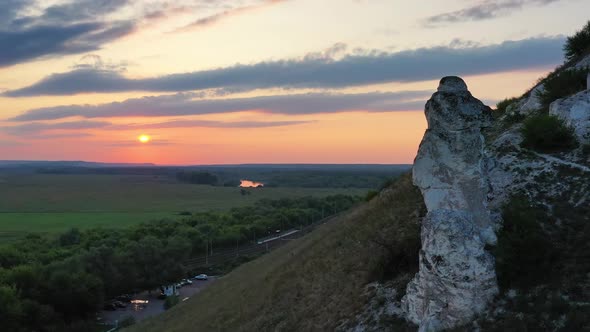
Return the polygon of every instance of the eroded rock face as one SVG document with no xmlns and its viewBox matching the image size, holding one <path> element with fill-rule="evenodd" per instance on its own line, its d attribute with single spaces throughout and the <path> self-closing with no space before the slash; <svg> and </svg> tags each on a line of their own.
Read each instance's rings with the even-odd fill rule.
<svg viewBox="0 0 590 332">
<path fill-rule="evenodd" d="M 485 144 L 482 129 L 491 126 L 491 109 L 472 96 L 463 80 L 457 77 L 446 77 L 441 80 L 438 90 L 427 103 L 425 111 L 428 126 L 414 163 L 413 174 L 414 183 L 421 189 L 428 211 L 427 216 L 423 222 L 421 235 L 422 245 L 419 272 L 408 286 L 406 295 L 402 300 L 402 307 L 408 319 L 419 325 L 421 331 L 436 331 L 467 323 L 477 314 L 482 312 L 498 291 L 494 266 L 494 258 L 483 248 L 488 244 L 495 244 L 496 238 L 487 204 L 490 187 L 487 171 L 489 162 L 485 153 Z"/>
<path fill-rule="evenodd" d="M 590 143 L 590 90 L 586 90 L 567 98 L 557 100 L 550 105 L 550 114 L 558 116 L 565 121 L 568 125 L 573 127 L 576 135 L 580 142 L 584 144 Z"/>
</svg>

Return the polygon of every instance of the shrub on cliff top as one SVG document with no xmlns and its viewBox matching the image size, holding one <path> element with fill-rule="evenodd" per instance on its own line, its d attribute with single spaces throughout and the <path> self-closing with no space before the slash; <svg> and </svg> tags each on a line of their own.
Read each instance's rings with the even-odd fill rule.
<svg viewBox="0 0 590 332">
<path fill-rule="evenodd" d="M 569 127 L 558 117 L 547 114 L 540 114 L 529 118 L 525 121 L 522 131 L 524 139 L 521 146 L 543 152 L 553 152 L 567 150 L 576 147 L 577 141 L 574 135 L 573 128 Z"/>
<path fill-rule="evenodd" d="M 564 50 L 567 60 L 572 60 L 590 53 L 590 20 L 582 29 L 572 36 L 568 37 L 566 42 L 564 46 Z"/>
<path fill-rule="evenodd" d="M 588 68 L 576 69 L 570 69 L 552 73 L 548 76 L 544 82 L 544 90 L 539 91 L 538 95 L 542 104 L 545 108 L 549 107 L 551 103 L 558 99 L 567 97 L 577 93 L 586 89 L 587 82 L 586 81 L 589 70 Z"/>
<path fill-rule="evenodd" d="M 501 113 L 505 112 L 508 107 L 509 106 L 519 100 L 520 99 L 515 97 L 513 98 L 507 98 L 497 103 L 496 107 L 496 111 L 500 112 Z"/>
</svg>

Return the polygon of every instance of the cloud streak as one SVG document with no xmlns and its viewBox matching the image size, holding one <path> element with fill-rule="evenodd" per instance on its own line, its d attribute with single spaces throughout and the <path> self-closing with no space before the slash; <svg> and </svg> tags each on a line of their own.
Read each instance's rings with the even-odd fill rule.
<svg viewBox="0 0 590 332">
<path fill-rule="evenodd" d="M 448 75 L 474 75 L 552 66 L 563 61 L 562 49 L 564 36 L 533 38 L 486 46 L 465 44 L 434 47 L 390 53 L 373 52 L 359 55 L 348 55 L 337 59 L 313 56 L 308 56 L 298 59 L 263 62 L 247 65 L 238 65 L 224 68 L 140 79 L 127 78 L 119 71 L 92 69 L 82 69 L 51 75 L 32 85 L 3 93 L 6 97 L 20 97 L 46 95 L 69 95 L 83 93 L 105 93 L 130 91 L 172 92 L 217 89 L 234 89 L 240 91 L 269 88 L 338 88 L 395 82 L 411 82 L 435 79 Z"/>
<path fill-rule="evenodd" d="M 374 111 L 378 112 L 416 110 L 421 108 L 432 91 L 403 91 L 399 92 L 379 92 L 356 94 L 342 94 L 316 93 L 225 99 L 192 99 L 197 94 L 189 93 L 181 93 L 170 95 L 129 99 L 125 101 L 96 105 L 73 105 L 33 109 L 8 120 L 17 122 L 26 121 L 54 120 L 71 117 L 94 118 L 125 117 L 152 117 L 197 115 L 254 111 L 277 114 L 295 115 L 360 111 Z"/>
<path fill-rule="evenodd" d="M 180 120 L 176 120 L 158 123 L 140 124 L 114 125 L 109 127 L 108 129 L 113 129 L 117 130 L 122 129 L 157 129 L 180 128 L 231 128 L 236 129 L 240 128 L 244 129 L 251 128 L 264 128 L 290 126 L 310 123 L 313 121 L 239 121 L 229 122 L 205 120 L 190 120 L 182 119 Z"/>
<path fill-rule="evenodd" d="M 425 26 L 430 27 L 435 27 L 452 23 L 487 20 L 507 15 L 516 10 L 520 10 L 524 7 L 529 6 L 544 6 L 562 0 L 505 0 L 501 1 L 487 0 L 475 5 L 459 10 L 445 13 L 429 17 L 425 20 Z"/>
<path fill-rule="evenodd" d="M 188 24 L 173 31 L 173 33 L 180 32 L 185 32 L 190 31 L 201 28 L 210 26 L 218 23 L 226 19 L 249 12 L 262 9 L 263 8 L 285 2 L 288 0 L 265 0 L 261 3 L 243 6 L 239 7 L 231 8 L 215 14 L 198 19 Z"/>
<path fill-rule="evenodd" d="M 57 138 L 80 137 L 93 136 L 85 132 L 66 132 L 69 131 L 79 131 L 91 129 L 114 130 L 141 130 L 158 129 L 181 128 L 223 128 L 242 129 L 263 128 L 291 126 L 311 123 L 313 121 L 235 121 L 231 122 L 203 120 L 179 119 L 165 122 L 140 124 L 139 123 L 123 124 L 116 124 L 106 121 L 83 120 L 52 123 L 40 122 L 34 122 L 17 125 L 0 127 L 0 131 L 9 135 L 14 136 L 37 139 L 40 138 Z M 54 132 L 59 130 L 59 134 Z"/>
<path fill-rule="evenodd" d="M 0 127 L 0 130 L 8 134 L 15 136 L 19 136 L 35 134 L 48 131 L 61 130 L 76 130 L 93 129 L 106 127 L 111 125 L 111 122 L 101 121 L 69 121 L 71 122 L 51 123 L 32 122 L 20 125 Z"/>
</svg>

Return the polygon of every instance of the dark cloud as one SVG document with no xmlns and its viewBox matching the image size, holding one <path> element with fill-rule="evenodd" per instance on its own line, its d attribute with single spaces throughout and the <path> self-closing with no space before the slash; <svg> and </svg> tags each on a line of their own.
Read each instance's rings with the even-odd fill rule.
<svg viewBox="0 0 590 332">
<path fill-rule="evenodd" d="M 0 3 L 0 26 L 3 24 L 11 24 L 15 20 L 16 20 L 22 10 L 31 4 L 34 0 L 2 0 Z"/>
<path fill-rule="evenodd" d="M 205 120 L 195 120 L 179 119 L 181 120 L 176 120 L 158 123 L 142 124 L 112 125 L 109 129 L 153 129 L 176 128 L 198 128 L 196 127 L 205 128 L 262 128 L 277 127 L 297 125 L 310 123 L 312 121 L 239 121 L 229 122 Z"/>
<path fill-rule="evenodd" d="M 491 0 L 487 0 L 470 7 L 455 11 L 432 16 L 425 20 L 425 25 L 432 27 L 438 26 L 450 23 L 485 20 L 507 15 L 515 10 L 519 10 L 526 6 L 545 5 L 560 1 L 562 0 L 505 0 L 501 1 Z"/>
<path fill-rule="evenodd" d="M 79 132 L 75 132 L 71 133 L 35 133 L 29 134 L 22 138 L 39 140 L 56 139 L 61 139 L 80 138 L 84 138 L 91 137 L 95 136 L 89 133 Z"/>
<path fill-rule="evenodd" d="M 175 74 L 143 79 L 129 79 L 117 71 L 85 69 L 51 75 L 30 86 L 6 92 L 2 95 L 13 97 L 48 95 L 68 95 L 80 93 L 136 91 L 155 91 L 170 92 L 215 89 L 235 89 L 239 91 L 268 88 L 337 88 L 393 82 L 409 82 L 436 79 L 448 75 L 473 75 L 552 66 L 563 61 L 562 49 L 564 36 L 534 38 L 517 41 L 507 41 L 500 44 L 485 46 L 455 42 L 451 45 L 390 53 L 371 52 L 367 54 L 348 55 L 337 59 L 313 56 L 307 56 L 301 59 L 264 62 L 248 65 L 236 65 L 231 67 L 180 74 Z M 333 51 L 341 51 L 341 46 Z"/>
<path fill-rule="evenodd" d="M 45 7 L 43 0 L 0 0 L 0 68 L 34 60 L 55 56 L 81 53 L 98 50 L 104 45 L 131 33 L 140 27 L 179 13 L 207 11 L 214 12 L 210 16 L 193 22 L 195 26 L 204 26 L 247 11 L 260 8 L 287 0 L 264 0 L 248 1 L 220 0 L 216 1 L 208 0 L 142 2 L 138 0 L 70 0 Z M 195 28 L 189 25 L 180 29 L 185 30 Z M 118 21 L 113 17 L 119 17 Z"/>
<path fill-rule="evenodd" d="M 358 111 L 395 111 L 414 110 L 423 108 L 424 101 L 430 96 L 431 91 L 403 91 L 382 93 L 378 92 L 358 94 L 339 94 L 317 93 L 226 99 L 192 99 L 195 95 L 191 93 L 181 93 L 173 95 L 140 98 L 94 106 L 88 105 L 76 105 L 42 108 L 30 110 L 9 120 L 14 121 L 25 121 L 52 120 L 70 117 L 97 118 L 146 116 L 150 117 L 165 116 L 180 116 L 225 113 L 245 111 L 257 111 L 269 113 L 293 115 Z"/>
<path fill-rule="evenodd" d="M 40 15 L 24 15 L 25 9 L 29 6 L 38 5 L 33 1 L 24 1 L 2 0 L 0 7 L 0 49 L 0 67 L 8 66 L 41 58 L 60 55 L 75 54 L 96 50 L 104 44 L 129 34 L 134 30 L 135 24 L 133 20 L 109 20 L 104 17 L 128 5 L 128 0 L 80 0 L 52 6 L 43 9 Z"/>
<path fill-rule="evenodd" d="M 1 131 L 14 136 L 25 136 L 34 135 L 43 132 L 57 130 L 75 130 L 90 129 L 103 128 L 111 125 L 111 122 L 101 121 L 70 121 L 72 122 L 50 123 L 33 122 L 20 125 L 0 127 Z"/>
<path fill-rule="evenodd" d="M 38 17 L 38 20 L 46 23 L 51 22 L 60 24 L 66 22 L 88 20 L 94 20 L 108 14 L 115 12 L 128 5 L 131 1 L 129 0 L 77 0 L 67 3 L 54 5 L 45 9 L 42 15 Z"/>
<path fill-rule="evenodd" d="M 0 131 L 9 135 L 30 138 L 44 137 L 48 138 L 67 137 L 76 137 L 93 136 L 90 134 L 81 132 L 79 133 L 56 133 L 53 131 L 77 131 L 91 129 L 120 130 L 142 130 L 153 129 L 176 128 L 263 128 L 289 126 L 309 123 L 312 121 L 237 121 L 231 122 L 204 120 L 180 119 L 158 123 L 138 124 L 115 124 L 105 121 L 97 121 L 87 120 L 63 122 L 52 123 L 40 122 L 34 122 L 18 125 L 0 127 Z"/>
<path fill-rule="evenodd" d="M 40 58 L 57 55 L 74 54 L 97 50 L 103 44 L 129 34 L 135 27 L 129 22 L 113 22 L 108 24 L 102 23 L 85 23 L 73 24 L 65 26 L 37 26 L 16 31 L 0 31 L 0 48 L 3 50 L 0 53 L 0 67 L 8 66 Z"/>
</svg>

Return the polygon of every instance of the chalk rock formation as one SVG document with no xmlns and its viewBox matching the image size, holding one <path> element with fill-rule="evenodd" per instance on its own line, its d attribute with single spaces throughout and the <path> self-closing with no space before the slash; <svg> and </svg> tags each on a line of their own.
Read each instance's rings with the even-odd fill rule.
<svg viewBox="0 0 590 332">
<path fill-rule="evenodd" d="M 487 204 L 490 185 L 487 176 L 488 162 L 485 153 L 482 129 L 491 125 L 491 109 L 472 96 L 463 80 L 457 77 L 446 77 L 441 80 L 438 90 L 427 103 L 425 111 L 428 126 L 414 163 L 413 174 L 414 183 L 422 190 L 428 213 L 422 225 L 419 271 L 415 277 L 408 285 L 406 294 L 402 301 L 402 307 L 407 318 L 420 326 L 420 331 L 437 331 L 470 322 L 477 314 L 482 312 L 498 291 L 493 256 L 484 249 L 486 244 L 495 244 L 496 238 Z"/>
<path fill-rule="evenodd" d="M 533 88 L 530 92 L 527 98 L 524 98 L 522 102 L 519 106 L 520 106 L 521 113 L 525 113 L 536 110 L 540 109 L 542 106 L 539 96 L 539 93 L 544 91 L 544 84 L 542 83 Z"/>
<path fill-rule="evenodd" d="M 565 99 L 558 99 L 550 105 L 550 114 L 557 116 L 564 120 L 566 124 L 573 127 L 576 135 L 580 142 L 585 144 L 590 143 L 590 89 L 588 89 Z"/>
</svg>

